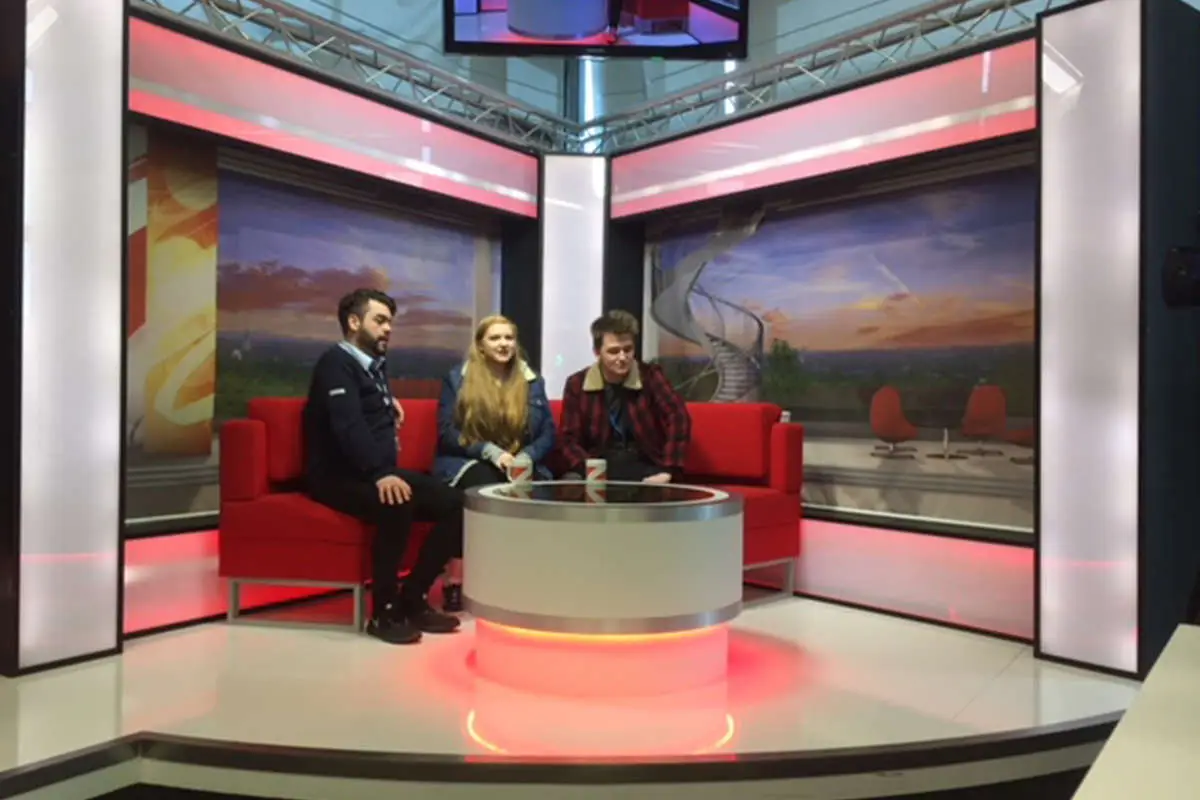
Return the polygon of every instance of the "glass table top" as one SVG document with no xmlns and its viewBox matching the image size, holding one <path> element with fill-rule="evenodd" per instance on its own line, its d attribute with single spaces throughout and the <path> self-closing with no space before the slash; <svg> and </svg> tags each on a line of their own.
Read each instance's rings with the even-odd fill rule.
<svg viewBox="0 0 1200 800">
<path fill-rule="evenodd" d="M 511 499 L 555 503 L 582 503 L 594 504 L 599 499 L 608 504 L 632 504 L 649 505 L 669 503 L 695 503 L 714 500 L 723 496 L 718 492 L 698 487 L 655 484 L 615 482 L 520 482 L 491 487 L 488 493 L 495 497 Z"/>
</svg>

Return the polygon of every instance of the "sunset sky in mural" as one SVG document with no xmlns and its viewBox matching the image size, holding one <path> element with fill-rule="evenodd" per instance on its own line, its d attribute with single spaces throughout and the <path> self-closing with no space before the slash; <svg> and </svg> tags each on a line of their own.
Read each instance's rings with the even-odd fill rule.
<svg viewBox="0 0 1200 800">
<path fill-rule="evenodd" d="M 220 225 L 218 299 L 221 333 L 250 332 L 288 338 L 331 340 L 339 336 L 335 314 L 338 298 L 360 285 L 383 289 L 397 299 L 401 336 L 393 336 L 397 346 L 461 346 L 473 323 L 476 273 L 479 259 L 492 260 L 491 245 L 473 232 L 451 227 L 432 227 L 428 221 L 415 222 L 383 211 L 376 212 L 336 201 L 225 172 L 220 175 Z"/>
<path fill-rule="evenodd" d="M 712 261 L 703 274 L 700 284 L 713 295 L 749 308 L 769 324 L 768 336 L 810 351 L 880 350 L 1007 345 L 1034 341 L 1034 206 L 1036 190 L 1031 171 L 1022 170 L 866 199 L 787 216 L 770 212 L 754 236 Z M 662 246 L 662 265 L 667 272 L 708 239 L 708 233 L 669 238 Z M 693 310 L 707 328 L 707 305 L 694 297 Z M 662 341 L 663 353 L 681 353 L 677 340 Z"/>
</svg>

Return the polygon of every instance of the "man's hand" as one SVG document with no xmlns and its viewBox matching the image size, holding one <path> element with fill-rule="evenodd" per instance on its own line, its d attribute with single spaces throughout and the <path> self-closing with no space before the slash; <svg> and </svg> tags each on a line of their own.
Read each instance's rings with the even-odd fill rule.
<svg viewBox="0 0 1200 800">
<path fill-rule="evenodd" d="M 504 452 L 496 458 L 495 464 L 499 469 L 506 471 L 515 462 L 515 457 L 510 452 Z"/>
<path fill-rule="evenodd" d="M 395 421 L 395 426 L 397 430 L 403 427 L 405 420 L 405 415 L 403 407 L 398 399 L 394 398 L 392 400 L 396 414 Z"/>
<path fill-rule="evenodd" d="M 667 484 L 671 482 L 672 475 L 667 472 L 661 472 L 645 478 L 642 482 L 650 484 Z"/>
<path fill-rule="evenodd" d="M 410 485 L 405 481 L 397 476 L 385 476 L 377 481 L 376 485 L 378 489 L 380 502 L 385 505 L 399 505 L 411 499 L 412 491 Z"/>
</svg>

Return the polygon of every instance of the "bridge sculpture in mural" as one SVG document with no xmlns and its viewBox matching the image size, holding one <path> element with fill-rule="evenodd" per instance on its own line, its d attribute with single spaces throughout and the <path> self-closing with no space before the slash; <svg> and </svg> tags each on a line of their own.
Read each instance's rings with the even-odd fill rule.
<svg viewBox="0 0 1200 800">
<path fill-rule="evenodd" d="M 759 399 L 766 328 L 764 321 L 749 309 L 714 295 L 704 287 L 702 281 L 705 270 L 715 260 L 756 234 L 765 212 L 759 209 L 748 216 L 729 215 L 722 218 L 715 233 L 698 249 L 685 257 L 669 271 L 662 268 L 660 248 L 652 247 L 652 318 L 662 330 L 702 348 L 709 360 L 705 368 L 677 388 L 684 390 L 712 375 L 716 376 L 716 385 L 709 402 L 752 402 Z M 697 308 L 706 310 L 697 315 Z"/>
</svg>

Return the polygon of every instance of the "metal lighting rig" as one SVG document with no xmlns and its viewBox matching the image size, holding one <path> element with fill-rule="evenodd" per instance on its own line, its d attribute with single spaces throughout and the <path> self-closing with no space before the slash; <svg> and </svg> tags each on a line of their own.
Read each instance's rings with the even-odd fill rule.
<svg viewBox="0 0 1200 800">
<path fill-rule="evenodd" d="M 133 12 L 148 18 L 161 17 L 280 55 L 344 84 L 357 85 L 392 103 L 469 127 L 488 137 L 535 151 L 613 153 L 778 105 L 788 104 L 845 84 L 886 73 L 1033 29 L 1037 13 L 1067 4 L 1072 0 L 936 0 L 772 60 L 748 63 L 736 71 L 676 93 L 581 124 L 471 82 L 470 78 L 427 62 L 403 50 L 403 40 L 385 32 L 361 32 L 278 0 L 130 0 Z M 398 44 L 383 42 L 384 35 Z"/>
</svg>

